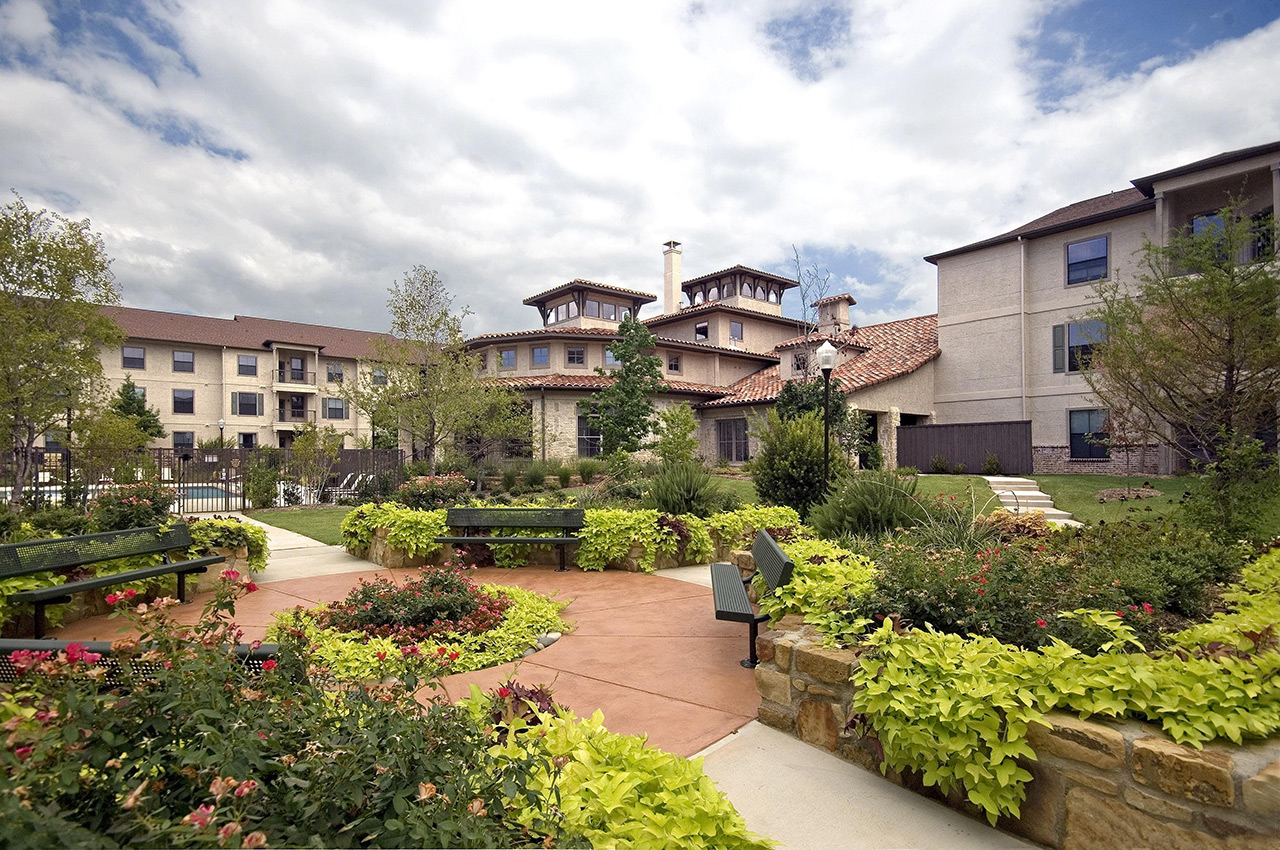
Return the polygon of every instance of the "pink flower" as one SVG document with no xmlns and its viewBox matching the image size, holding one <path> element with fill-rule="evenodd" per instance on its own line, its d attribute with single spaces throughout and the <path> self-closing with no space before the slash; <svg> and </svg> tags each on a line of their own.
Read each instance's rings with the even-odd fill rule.
<svg viewBox="0 0 1280 850">
<path fill-rule="evenodd" d="M 31 756 L 34 747 L 28 746 L 23 746 L 14 750 L 14 754 L 20 761 L 24 761 Z"/>
<path fill-rule="evenodd" d="M 1125 614 L 1124 610 L 1120 609 L 1115 612 L 1115 614 L 1119 617 L 1124 618 Z"/>
<path fill-rule="evenodd" d="M 501 698 L 505 699 L 511 696 L 512 691 L 508 688 L 504 686 L 505 687 L 499 687 L 497 691 L 497 695 Z"/>
<path fill-rule="evenodd" d="M 208 826 L 212 821 L 215 807 L 210 805 L 202 805 L 184 817 L 182 823 L 190 825 L 197 829 L 202 829 Z"/>
<path fill-rule="evenodd" d="M 127 599 L 133 599 L 137 595 L 137 591 L 133 589 L 126 589 L 122 594 L 123 598 Z"/>
<path fill-rule="evenodd" d="M 242 832 L 242 826 L 237 822 L 231 822 L 226 824 L 217 831 L 219 846 L 224 846 L 229 839 Z"/>
<path fill-rule="evenodd" d="M 108 593 L 105 598 L 106 603 L 110 605 L 114 605 L 121 600 L 121 595 L 114 593 Z"/>
<path fill-rule="evenodd" d="M 1038 627 L 1043 628 L 1047 627 L 1047 622 L 1043 619 L 1037 619 L 1035 622 Z"/>
<path fill-rule="evenodd" d="M 1144 601 L 1142 604 L 1143 611 L 1148 614 L 1153 613 L 1154 610 L 1152 605 Z"/>
<path fill-rule="evenodd" d="M 237 797 L 243 797 L 251 793 L 257 789 L 258 784 L 255 780 L 249 779 L 241 783 L 235 790 L 234 795 Z"/>
<path fill-rule="evenodd" d="M 226 569 L 221 572 L 220 577 L 225 580 L 231 581 L 240 578 L 240 573 L 234 569 Z"/>
<path fill-rule="evenodd" d="M 264 672 L 273 670 L 278 666 L 276 661 L 272 659 L 268 659 L 262 663 L 262 669 Z"/>
<path fill-rule="evenodd" d="M 243 584 L 245 591 L 249 593 L 255 592 L 259 589 L 257 585 L 251 580 L 246 580 Z"/>
<path fill-rule="evenodd" d="M 262 740 L 268 740 L 268 736 L 264 733 L 262 731 L 258 731 L 257 736 Z"/>
<path fill-rule="evenodd" d="M 267 846 L 267 840 L 265 834 L 260 831 L 256 831 L 246 834 L 241 842 L 241 848 L 263 848 Z"/>
<path fill-rule="evenodd" d="M 978 595 L 985 595 L 985 589 L 980 588 L 976 591 Z"/>
<path fill-rule="evenodd" d="M 100 660 L 101 654 L 87 651 L 82 643 L 72 643 L 67 645 L 65 651 L 68 664 L 75 664 L 82 661 L 88 664 L 93 664 Z"/>
<path fill-rule="evenodd" d="M 403 656 L 415 656 L 420 654 L 420 648 L 416 645 L 408 645 L 400 649 Z"/>
</svg>

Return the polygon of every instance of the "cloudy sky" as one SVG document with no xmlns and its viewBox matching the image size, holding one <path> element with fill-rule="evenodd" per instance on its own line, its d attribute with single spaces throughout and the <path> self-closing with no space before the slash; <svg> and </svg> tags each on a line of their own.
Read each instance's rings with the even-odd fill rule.
<svg viewBox="0 0 1280 850">
<path fill-rule="evenodd" d="M 0 186 L 74 218 L 88 217 L 105 240 L 126 305 L 227 317 L 235 313 L 385 330 L 387 286 L 414 263 L 439 269 L 475 333 L 534 326 L 538 317 L 520 298 L 577 277 L 660 293 L 663 241 L 681 240 L 686 278 L 740 263 L 794 276 L 793 247 L 859 300 L 854 319 L 863 323 L 930 312 L 935 308 L 935 273 L 920 257 L 995 234 L 1070 202 L 1128 186 L 1128 180 L 1222 151 L 1280 139 L 1280 2 L 1271 0 L 917 0 L 520 3 L 397 0 L 0 0 Z"/>
</svg>

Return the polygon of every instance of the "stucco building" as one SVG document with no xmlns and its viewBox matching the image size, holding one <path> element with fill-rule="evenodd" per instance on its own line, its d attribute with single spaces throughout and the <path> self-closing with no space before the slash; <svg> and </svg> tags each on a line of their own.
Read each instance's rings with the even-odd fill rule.
<svg viewBox="0 0 1280 850">
<path fill-rule="evenodd" d="M 1081 372 L 1093 344 L 1106 336 L 1104 328 L 1080 318 L 1090 308 L 1095 282 L 1105 279 L 1135 280 L 1145 239 L 1162 246 L 1172 233 L 1211 226 L 1219 210 L 1235 198 L 1245 215 L 1259 218 L 1273 214 L 1280 197 L 1280 141 L 1217 155 L 1133 180 L 1130 187 L 1068 205 L 1000 235 L 924 258 L 937 266 L 938 300 L 937 333 L 941 354 L 936 361 L 934 407 L 938 424 L 1019 420 L 1031 421 L 1035 472 L 1124 472 L 1124 459 L 1097 441 L 1106 435 L 1106 411 L 1099 408 Z M 1133 461 L 1145 463 L 1147 473 L 1171 472 L 1177 460 L 1169 451 L 1152 449 Z"/>
</svg>

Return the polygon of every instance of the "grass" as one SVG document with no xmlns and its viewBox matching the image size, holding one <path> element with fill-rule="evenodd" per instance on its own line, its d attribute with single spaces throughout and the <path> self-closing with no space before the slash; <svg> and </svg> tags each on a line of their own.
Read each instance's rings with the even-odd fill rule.
<svg viewBox="0 0 1280 850">
<path fill-rule="evenodd" d="M 929 499 L 935 496 L 955 496 L 959 499 L 970 500 L 969 492 L 973 493 L 973 501 L 982 513 L 990 513 L 1001 506 L 987 481 L 979 475 L 919 475 L 917 479 L 916 498 Z"/>
<path fill-rule="evenodd" d="M 248 511 L 244 514 L 258 521 L 304 535 L 327 545 L 341 545 L 340 522 L 351 511 L 351 507 L 309 507 L 307 508 L 280 508 Z"/>
<path fill-rule="evenodd" d="M 1129 518 L 1150 519 L 1175 516 L 1180 508 L 1179 502 L 1185 492 L 1196 493 L 1202 485 L 1201 479 L 1193 475 L 1170 477 L 1115 476 L 1087 474 L 1032 475 L 1044 492 L 1052 496 L 1056 507 L 1070 512 L 1081 522 L 1115 521 Z M 1148 483 L 1163 494 L 1159 497 L 1134 501 L 1099 503 L 1097 494 L 1100 490 L 1142 485 Z M 1280 494 L 1267 506 L 1264 527 L 1275 533 L 1280 533 Z"/>
<path fill-rule="evenodd" d="M 759 503 L 759 498 L 753 480 L 749 478 L 712 475 L 713 481 L 725 490 L 737 494 L 743 504 Z"/>
</svg>

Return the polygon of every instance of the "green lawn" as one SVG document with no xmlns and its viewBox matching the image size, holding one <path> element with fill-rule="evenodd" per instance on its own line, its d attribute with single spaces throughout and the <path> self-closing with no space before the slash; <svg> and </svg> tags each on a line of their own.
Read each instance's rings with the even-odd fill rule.
<svg viewBox="0 0 1280 850">
<path fill-rule="evenodd" d="M 749 478 L 730 477 L 713 475 L 714 482 L 728 491 L 736 493 L 744 504 L 758 503 L 759 499 L 753 481 Z"/>
<path fill-rule="evenodd" d="M 1153 518 L 1171 516 L 1179 510 L 1180 500 L 1185 492 L 1197 490 L 1201 482 L 1193 476 L 1166 478 L 1136 476 L 1132 477 L 1092 474 L 1031 475 L 1043 491 L 1054 498 L 1055 507 L 1071 513 L 1081 522 L 1115 521 L 1127 518 Z M 1112 501 L 1100 503 L 1097 495 L 1101 490 L 1141 485 L 1148 482 L 1163 495 L 1154 498 L 1131 501 Z"/>
<path fill-rule="evenodd" d="M 937 495 L 955 495 L 958 500 L 963 499 L 969 501 L 971 491 L 973 502 L 981 513 L 989 513 L 1000 507 L 1000 503 L 986 480 L 978 475 L 934 475 L 917 475 L 917 498 L 927 499 Z"/>
<path fill-rule="evenodd" d="M 283 508 L 247 511 L 245 515 L 261 522 L 298 533 L 328 545 L 342 545 L 339 523 L 351 511 L 351 507 L 309 507 L 307 508 Z"/>
</svg>

